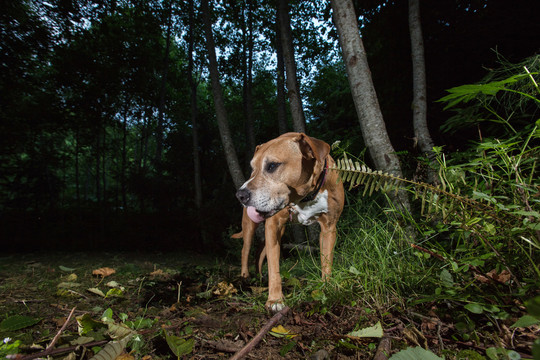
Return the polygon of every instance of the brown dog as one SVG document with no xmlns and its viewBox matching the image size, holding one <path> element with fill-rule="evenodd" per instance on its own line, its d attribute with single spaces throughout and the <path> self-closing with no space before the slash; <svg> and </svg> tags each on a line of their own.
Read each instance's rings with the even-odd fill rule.
<svg viewBox="0 0 540 360">
<path fill-rule="evenodd" d="M 336 172 L 327 169 L 335 163 L 329 154 L 330 146 L 324 142 L 301 133 L 286 133 L 277 138 L 257 147 L 251 163 L 252 175 L 235 194 L 244 207 L 242 222 L 242 232 L 234 235 L 235 238 L 243 237 L 241 277 L 248 277 L 248 257 L 253 237 L 258 224 L 265 221 L 265 251 L 268 261 L 269 291 L 266 307 L 275 312 L 281 310 L 284 306 L 279 266 L 280 250 L 280 241 L 284 231 L 286 222 L 291 219 L 307 225 L 316 221 L 321 225 L 320 242 L 321 265 L 323 280 L 330 276 L 333 259 L 333 254 L 336 237 L 336 225 L 344 206 L 344 188 Z"/>
</svg>

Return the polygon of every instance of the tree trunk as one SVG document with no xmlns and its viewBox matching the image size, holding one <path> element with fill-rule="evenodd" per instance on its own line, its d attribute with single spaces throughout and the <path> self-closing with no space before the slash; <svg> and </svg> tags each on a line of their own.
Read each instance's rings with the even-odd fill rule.
<svg viewBox="0 0 540 360">
<path fill-rule="evenodd" d="M 166 38 L 166 45 L 163 62 L 163 70 L 160 88 L 160 94 L 158 106 L 158 118 L 156 130 L 156 145 L 155 164 L 157 165 L 161 163 L 162 157 L 164 130 L 163 121 L 164 123 L 165 100 L 166 90 L 166 85 L 168 76 L 169 56 L 172 27 L 172 0 L 168 0 L 168 14 Z"/>
<path fill-rule="evenodd" d="M 294 55 L 294 49 L 292 39 L 292 34 L 287 0 L 278 0 L 277 13 L 277 19 L 282 45 L 283 55 L 286 71 L 286 79 L 288 94 L 293 122 L 293 131 L 305 133 L 305 119 L 300 94 L 300 88 L 297 76 L 297 70 Z"/>
<path fill-rule="evenodd" d="M 128 109 L 127 105 L 124 111 L 125 111 L 123 115 L 123 124 L 122 147 L 122 152 L 121 175 L 121 179 L 120 177 L 121 185 L 121 190 L 122 206 L 124 211 L 127 211 L 127 188 L 126 179 L 127 157 L 127 127 Z"/>
<path fill-rule="evenodd" d="M 276 45 L 277 67 L 277 96 L 276 101 L 279 133 L 282 134 L 286 133 L 288 130 L 287 112 L 286 108 L 285 91 L 285 68 L 283 56 L 283 50 L 281 41 L 281 37 L 279 28 L 277 28 L 276 35 Z"/>
<path fill-rule="evenodd" d="M 372 80 L 362 40 L 359 33 L 358 24 L 352 1 L 348 0 L 331 0 L 333 12 L 333 20 L 337 29 L 343 56 L 347 71 L 349 82 L 363 137 L 376 168 L 401 177 L 402 173 L 398 158 L 388 136 Z M 406 208 L 410 208 L 405 192 L 400 192 L 399 197 L 401 202 Z"/>
<path fill-rule="evenodd" d="M 436 162 L 434 158 L 433 148 L 434 144 L 429 132 L 427 121 L 427 109 L 426 80 L 424 48 L 420 17 L 420 7 L 419 0 L 409 0 L 409 25 L 411 44 L 412 70 L 413 74 L 413 122 L 416 144 L 421 152 L 427 155 L 431 163 Z M 434 168 L 430 167 L 428 174 L 428 182 L 437 184 L 438 180 Z"/>
<path fill-rule="evenodd" d="M 252 87 L 253 78 L 252 74 L 253 62 L 253 23 L 252 15 L 253 7 L 252 0 L 247 0 L 246 4 L 247 6 L 247 28 L 244 20 L 243 32 L 244 34 L 244 84 L 243 88 L 244 92 L 244 111 L 246 134 L 248 147 L 247 151 L 249 160 L 253 154 L 256 144 L 254 126 Z M 245 19 L 243 13 L 241 18 Z"/>
<path fill-rule="evenodd" d="M 219 74 L 212 30 L 211 16 L 208 1 L 210 0 L 202 0 L 201 5 L 202 5 L 203 19 L 206 37 L 206 42 L 208 53 L 209 69 L 211 80 L 214 103 L 218 125 L 227 163 L 232 179 L 237 189 L 245 182 L 244 178 L 233 143 L 231 133 L 229 127 L 223 99 L 223 95 L 219 78 Z"/>
<path fill-rule="evenodd" d="M 387 171 L 400 176 L 401 172 L 399 161 L 390 142 L 374 88 L 363 44 L 359 34 L 358 25 L 353 5 L 351 0 L 332 0 L 333 20 L 337 29 L 351 89 L 364 140 L 377 169 Z"/>
<path fill-rule="evenodd" d="M 189 0 L 189 29 L 188 58 L 188 78 L 191 91 L 191 111 L 192 133 L 193 151 L 194 173 L 194 180 L 195 196 L 194 200 L 197 212 L 197 221 L 201 236 L 203 242 L 199 242 L 200 249 L 204 249 L 204 245 L 207 241 L 206 231 L 204 226 L 202 226 L 202 220 L 203 216 L 202 211 L 202 200 L 203 202 L 202 186 L 201 165 L 199 153 L 199 135 L 198 117 L 197 94 L 197 83 L 194 76 L 194 61 L 193 57 L 194 39 L 194 7 L 193 0 Z"/>
</svg>

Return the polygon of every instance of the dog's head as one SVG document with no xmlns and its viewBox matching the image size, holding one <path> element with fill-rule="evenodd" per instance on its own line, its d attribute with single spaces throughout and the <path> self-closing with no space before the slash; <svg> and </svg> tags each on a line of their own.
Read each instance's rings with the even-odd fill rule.
<svg viewBox="0 0 540 360">
<path fill-rule="evenodd" d="M 265 219 L 272 216 L 291 203 L 297 202 L 303 198 L 316 187 L 317 180 L 324 167 L 324 162 L 330 150 L 330 146 L 323 141 L 308 136 L 302 133 L 288 133 L 257 147 L 251 161 L 252 173 L 250 179 L 243 184 L 236 194 L 240 202 L 247 207 L 248 214 L 254 222 L 261 222 Z"/>
</svg>

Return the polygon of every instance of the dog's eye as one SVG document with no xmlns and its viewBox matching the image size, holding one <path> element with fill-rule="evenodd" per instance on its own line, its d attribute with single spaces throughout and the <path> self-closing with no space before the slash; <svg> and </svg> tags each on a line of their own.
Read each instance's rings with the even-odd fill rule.
<svg viewBox="0 0 540 360">
<path fill-rule="evenodd" d="M 281 163 L 274 162 L 270 162 L 266 164 L 266 169 L 265 167 L 266 172 L 271 173 L 272 173 L 277 169 L 280 164 Z"/>
</svg>

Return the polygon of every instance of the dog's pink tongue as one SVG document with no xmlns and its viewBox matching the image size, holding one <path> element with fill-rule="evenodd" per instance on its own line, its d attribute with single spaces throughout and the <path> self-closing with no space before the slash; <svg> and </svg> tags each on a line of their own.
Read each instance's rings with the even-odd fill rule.
<svg viewBox="0 0 540 360">
<path fill-rule="evenodd" d="M 260 223 L 264 221 L 265 220 L 255 208 L 251 206 L 248 206 L 247 209 L 247 214 L 252 221 L 256 223 Z"/>
</svg>

